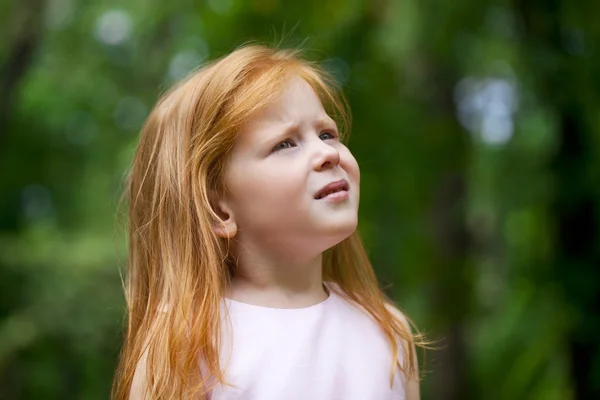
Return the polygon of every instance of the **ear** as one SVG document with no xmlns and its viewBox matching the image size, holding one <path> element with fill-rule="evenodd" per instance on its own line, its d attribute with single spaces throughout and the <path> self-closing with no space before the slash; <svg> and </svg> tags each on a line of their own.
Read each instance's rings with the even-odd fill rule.
<svg viewBox="0 0 600 400">
<path fill-rule="evenodd" d="M 230 239 L 234 237 L 237 233 L 237 225 L 232 211 L 222 199 L 217 205 L 218 209 L 216 212 L 218 214 L 222 221 L 217 220 L 213 222 L 213 228 L 216 234 L 220 237 L 226 239 Z"/>
</svg>

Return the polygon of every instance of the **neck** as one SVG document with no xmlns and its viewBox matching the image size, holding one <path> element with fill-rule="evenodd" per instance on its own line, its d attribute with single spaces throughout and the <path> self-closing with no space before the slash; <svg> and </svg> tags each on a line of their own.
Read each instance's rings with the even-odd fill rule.
<svg viewBox="0 0 600 400">
<path fill-rule="evenodd" d="M 274 254 L 245 245 L 236 249 L 237 266 L 227 296 L 231 299 L 254 305 L 276 308 L 301 308 L 310 306 L 324 301 L 328 295 L 323 285 L 322 274 L 322 253 L 309 257 L 300 257 L 289 254 Z"/>
</svg>

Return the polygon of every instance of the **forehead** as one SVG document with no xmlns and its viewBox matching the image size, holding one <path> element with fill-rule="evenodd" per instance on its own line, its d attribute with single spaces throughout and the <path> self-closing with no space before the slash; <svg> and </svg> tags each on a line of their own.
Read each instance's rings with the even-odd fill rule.
<svg viewBox="0 0 600 400">
<path fill-rule="evenodd" d="M 325 122 L 334 123 L 332 119 L 328 116 L 318 96 L 310 85 L 302 78 L 294 76 L 285 85 L 276 100 L 249 119 L 242 127 L 239 133 L 238 140 L 242 142 L 253 141 L 259 139 L 264 138 L 266 134 L 270 135 L 277 134 L 279 130 L 283 130 L 290 127 L 296 127 L 300 129 L 306 126 L 325 121 Z"/>
</svg>

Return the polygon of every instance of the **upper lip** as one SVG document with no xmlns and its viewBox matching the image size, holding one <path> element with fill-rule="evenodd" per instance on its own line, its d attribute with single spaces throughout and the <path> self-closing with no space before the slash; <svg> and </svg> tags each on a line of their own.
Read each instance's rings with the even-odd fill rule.
<svg viewBox="0 0 600 400">
<path fill-rule="evenodd" d="M 348 182 L 344 179 L 343 179 L 333 182 L 332 182 L 320 189 L 315 195 L 315 199 L 319 199 L 322 195 L 328 192 L 333 192 L 343 190 L 347 191 L 349 190 L 349 186 Z"/>
</svg>

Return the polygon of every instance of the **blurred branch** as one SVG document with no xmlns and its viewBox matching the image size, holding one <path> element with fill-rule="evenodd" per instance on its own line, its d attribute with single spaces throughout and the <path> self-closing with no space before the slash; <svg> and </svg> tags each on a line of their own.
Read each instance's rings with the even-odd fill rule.
<svg viewBox="0 0 600 400">
<path fill-rule="evenodd" d="M 8 126 L 8 122 L 16 100 L 19 85 L 27 72 L 33 63 L 34 55 L 39 44 L 42 33 L 42 18 L 44 6 L 43 0 L 31 0 L 27 1 L 19 1 L 17 7 L 16 16 L 12 21 L 14 35 L 9 39 L 8 52 L 5 63 L 0 66 L 0 139 L 1 141 Z"/>
</svg>

